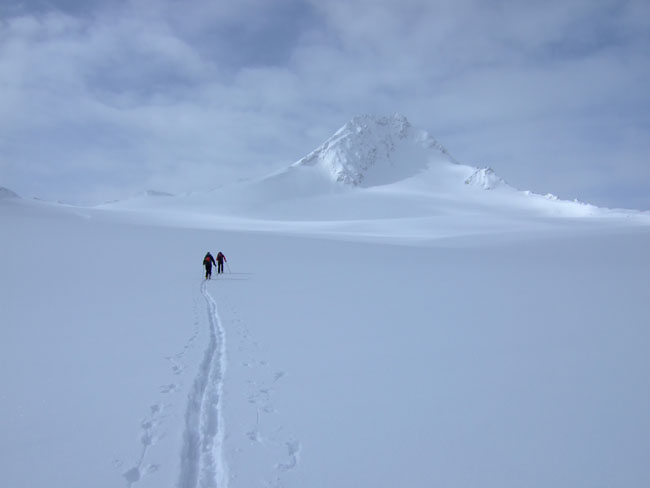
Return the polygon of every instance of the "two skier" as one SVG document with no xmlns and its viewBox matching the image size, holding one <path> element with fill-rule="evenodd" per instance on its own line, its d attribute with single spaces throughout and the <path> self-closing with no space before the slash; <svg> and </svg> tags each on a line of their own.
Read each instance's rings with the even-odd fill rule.
<svg viewBox="0 0 650 488">
<path fill-rule="evenodd" d="M 227 262 L 225 255 L 220 251 L 217 256 L 216 261 L 209 251 L 207 252 L 203 260 L 203 264 L 205 267 L 205 279 L 211 279 L 212 269 L 213 265 L 217 267 L 217 273 L 219 274 L 223 273 L 223 265 L 224 261 Z"/>
</svg>

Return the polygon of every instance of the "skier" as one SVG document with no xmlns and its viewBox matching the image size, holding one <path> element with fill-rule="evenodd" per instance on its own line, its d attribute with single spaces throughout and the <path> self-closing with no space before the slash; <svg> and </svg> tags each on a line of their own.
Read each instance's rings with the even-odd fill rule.
<svg viewBox="0 0 650 488">
<path fill-rule="evenodd" d="M 223 272 L 223 265 L 224 261 L 227 262 L 227 260 L 225 256 L 222 252 L 219 252 L 216 259 L 217 259 L 217 266 L 218 274 Z"/>
<path fill-rule="evenodd" d="M 211 279 L 212 267 L 214 264 L 216 267 L 216 263 L 213 257 L 210 252 L 207 252 L 205 256 L 203 262 L 204 267 L 205 265 L 205 279 Z"/>
</svg>

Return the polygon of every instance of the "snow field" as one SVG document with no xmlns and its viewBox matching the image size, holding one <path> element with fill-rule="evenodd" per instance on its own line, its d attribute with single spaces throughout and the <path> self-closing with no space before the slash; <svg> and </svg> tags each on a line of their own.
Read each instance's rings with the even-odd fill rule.
<svg viewBox="0 0 650 488">
<path fill-rule="evenodd" d="M 0 245 L 0 344 L 2 397 L 0 421 L 0 474 L 4 486 L 107 487 L 383 487 L 534 487 L 649 486 L 646 452 L 650 452 L 650 391 L 646 388 L 650 339 L 647 311 L 650 231 L 643 213 L 606 213 L 592 207 L 535 197 L 518 206 L 513 190 L 496 188 L 473 199 L 469 184 L 445 197 L 426 195 L 426 180 L 420 179 L 309 199 L 304 207 L 288 201 L 282 204 L 315 220 L 260 220 L 210 214 L 210 205 L 190 211 L 153 204 L 149 211 L 82 209 L 14 199 L 0 201 L 0 222 L 5 230 Z M 226 273 L 203 282 L 202 258 L 207 250 L 227 254 Z M 548 204 L 565 206 L 561 219 L 548 218 Z M 537 203 L 544 208 L 540 215 L 529 212 Z"/>
<path fill-rule="evenodd" d="M 253 265 L 254 279 L 217 282 L 218 296 L 265 349 L 265 380 L 264 390 L 272 393 L 272 412 L 262 412 L 262 426 L 250 410 L 247 415 L 256 440 L 270 438 L 268 445 L 239 445 L 231 454 L 232 487 L 252 485 L 250 459 L 269 445 L 278 450 L 277 433 L 300 447 L 298 468 L 282 480 L 283 486 L 545 486 L 644 485 L 649 473 L 639 456 L 648 450 L 648 425 L 639 423 L 650 404 L 650 397 L 644 385 L 648 367 L 645 351 L 650 342 L 645 309 L 648 262 L 642 258 L 649 236 L 647 231 L 614 232 L 598 236 L 566 235 L 513 242 L 490 238 L 419 247 L 356 243 L 255 235 L 255 246 L 263 244 L 264 252 L 251 252 L 239 246 L 240 259 Z M 258 374 L 241 367 L 228 378 L 241 386 Z M 243 414 L 226 408 L 227 420 Z M 280 381 L 270 382 L 276 372 L 282 373 Z M 227 324 L 235 316 L 224 311 Z"/>
<path fill-rule="evenodd" d="M 177 479 L 187 392 L 195 377 L 206 340 L 205 301 L 199 292 L 200 277 L 193 273 L 188 259 L 177 261 L 185 239 L 183 235 L 169 236 L 163 229 L 108 224 L 62 212 L 42 212 L 41 207 L 8 212 L 2 207 L 3 228 L 10 229 L 9 238 L 2 240 L 2 349 L 5 396 L 2 419 L 2 473 L 4 486 L 126 486 L 145 485 L 149 476 Z M 186 283 L 178 290 L 168 284 L 176 281 Z"/>
</svg>

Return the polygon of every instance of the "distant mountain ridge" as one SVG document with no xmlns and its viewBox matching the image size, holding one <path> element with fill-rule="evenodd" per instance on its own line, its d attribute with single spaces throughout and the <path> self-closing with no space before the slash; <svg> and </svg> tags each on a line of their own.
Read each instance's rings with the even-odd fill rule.
<svg viewBox="0 0 650 488">
<path fill-rule="evenodd" d="M 0 187 L 0 199 L 7 199 L 20 198 L 20 196 L 16 193 L 9 189 L 5 187 Z"/>
</svg>

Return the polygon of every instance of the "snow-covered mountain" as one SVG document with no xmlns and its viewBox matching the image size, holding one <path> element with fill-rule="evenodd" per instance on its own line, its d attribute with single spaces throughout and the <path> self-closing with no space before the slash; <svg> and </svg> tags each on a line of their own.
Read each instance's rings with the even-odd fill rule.
<svg viewBox="0 0 650 488">
<path fill-rule="evenodd" d="M 414 128 L 404 116 L 397 114 L 389 116 L 362 115 L 353 118 L 316 149 L 301 159 L 270 175 L 221 187 L 209 192 L 188 193 L 162 199 L 147 195 L 103 206 L 112 209 L 146 209 L 155 213 L 161 209 L 187 214 L 204 215 L 204 219 L 228 217 L 277 222 L 301 220 L 315 222 L 336 221 L 359 225 L 361 221 L 371 222 L 376 232 L 389 232 L 376 227 L 388 219 L 411 219 L 412 231 L 422 235 L 436 229 L 444 233 L 461 228 L 470 233 L 483 228 L 486 222 L 508 221 L 529 223 L 543 219 L 584 217 L 607 218 L 621 216 L 638 218 L 639 212 L 613 211 L 574 201 L 563 201 L 549 194 L 543 195 L 518 190 L 509 185 L 490 168 L 480 168 L 459 163 L 439 142 L 426 131 Z"/>
<path fill-rule="evenodd" d="M 369 190 L 388 186 L 404 194 L 411 192 L 418 194 L 424 189 L 431 194 L 465 192 L 463 185 L 480 169 L 458 163 L 441 144 L 426 131 L 414 128 L 406 118 L 398 113 L 391 116 L 362 115 L 353 118 L 315 150 L 283 170 L 253 182 L 249 182 L 250 187 L 259 192 L 268 193 L 269 188 L 279 189 L 283 199 L 311 197 L 325 193 L 338 194 L 353 192 L 372 198 L 373 192 Z"/>
</svg>

